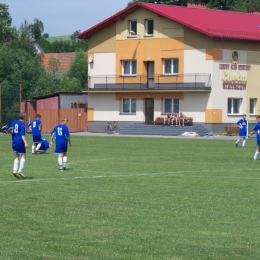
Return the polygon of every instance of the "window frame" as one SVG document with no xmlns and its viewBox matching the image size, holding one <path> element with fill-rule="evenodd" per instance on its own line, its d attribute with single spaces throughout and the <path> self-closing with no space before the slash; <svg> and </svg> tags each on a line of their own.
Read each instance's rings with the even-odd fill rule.
<svg viewBox="0 0 260 260">
<path fill-rule="evenodd" d="M 250 104 L 250 115 L 256 115 L 255 110 L 256 112 L 256 108 L 257 98 L 250 98 L 249 103 Z M 253 101 L 253 109 L 251 109 L 252 108 L 251 105 L 252 105 L 251 101 Z"/>
<path fill-rule="evenodd" d="M 241 110 L 242 98 L 228 98 L 227 109 L 228 116 L 229 115 L 239 115 L 241 114 Z M 235 112 L 234 111 L 235 108 L 236 110 L 235 106 L 237 106 L 237 110 L 239 111 Z M 238 102 L 236 105 L 234 101 L 237 101 Z M 229 101 L 231 101 L 231 103 L 229 106 Z"/>
<path fill-rule="evenodd" d="M 164 58 L 163 61 L 163 75 L 178 75 L 179 73 L 179 59 L 177 58 Z M 170 67 L 170 73 L 166 72 L 166 62 L 169 61 L 171 62 Z M 176 63 L 177 61 L 177 65 L 176 67 Z M 176 69 L 177 66 L 177 71 Z"/>
<path fill-rule="evenodd" d="M 145 19 L 145 30 L 146 36 L 154 36 L 154 20 L 152 19 Z M 152 33 L 149 33 L 150 26 L 149 25 L 150 22 L 152 22 Z"/>
<path fill-rule="evenodd" d="M 136 115 L 136 98 L 135 98 L 126 97 L 122 98 L 121 113 L 125 115 Z M 129 109 L 128 113 L 127 111 L 124 111 L 124 100 L 128 100 L 129 102 Z M 135 101 L 135 111 L 131 111 L 133 110 L 132 107 L 133 103 L 132 105 L 132 101 Z"/>
<path fill-rule="evenodd" d="M 125 76 L 136 76 L 137 74 L 137 64 L 136 60 L 122 60 L 122 75 Z M 126 64 L 129 62 L 130 63 L 129 68 L 130 72 L 129 70 L 129 73 L 125 73 L 127 69 L 126 66 Z M 135 67 L 133 66 L 133 62 L 135 62 Z M 135 73 L 133 73 L 133 68 L 135 69 Z"/>
<path fill-rule="evenodd" d="M 137 20 L 129 20 L 129 36 L 132 37 L 137 37 Z M 132 34 L 131 31 L 135 32 L 135 34 Z M 135 24 L 135 26 L 132 25 Z M 132 28 L 135 27 L 134 29 Z"/>
<path fill-rule="evenodd" d="M 178 98 L 167 98 L 169 97 L 163 99 L 163 114 L 167 114 L 168 110 L 171 114 L 178 113 L 179 113 L 180 109 L 179 100 Z M 166 100 L 171 100 L 171 108 L 169 109 L 167 108 L 166 110 Z"/>
</svg>

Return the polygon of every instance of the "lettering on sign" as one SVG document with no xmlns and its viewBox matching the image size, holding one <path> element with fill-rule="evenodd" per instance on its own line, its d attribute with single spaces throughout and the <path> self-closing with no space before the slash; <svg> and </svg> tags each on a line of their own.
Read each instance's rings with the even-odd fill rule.
<svg viewBox="0 0 260 260">
<path fill-rule="evenodd" d="M 219 69 L 229 69 L 229 64 L 219 64 Z"/>
<path fill-rule="evenodd" d="M 228 71 L 224 71 L 222 74 L 223 85 L 223 89 L 230 89 L 241 90 L 245 90 L 246 88 L 247 80 L 247 76 L 245 75 L 241 75 L 240 72 L 236 73 L 237 74 L 232 74 Z"/>
<path fill-rule="evenodd" d="M 237 70 L 237 65 L 233 65 L 232 63 L 231 68 L 231 70 Z"/>
<path fill-rule="evenodd" d="M 241 70 L 251 70 L 251 65 L 238 65 L 238 69 Z"/>
<path fill-rule="evenodd" d="M 224 83 L 223 84 L 223 89 L 229 89 L 242 90 L 246 90 L 246 83 L 239 83 L 241 82 L 237 83 L 230 82 L 226 82 Z"/>
</svg>

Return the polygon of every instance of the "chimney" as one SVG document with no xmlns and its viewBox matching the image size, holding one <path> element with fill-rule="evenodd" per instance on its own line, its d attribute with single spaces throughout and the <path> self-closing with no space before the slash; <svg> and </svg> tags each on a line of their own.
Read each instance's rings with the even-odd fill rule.
<svg viewBox="0 0 260 260">
<path fill-rule="evenodd" d="M 200 3 L 188 2 L 187 5 L 188 8 L 192 8 L 203 9 L 207 9 L 207 4 L 205 3 Z"/>
</svg>

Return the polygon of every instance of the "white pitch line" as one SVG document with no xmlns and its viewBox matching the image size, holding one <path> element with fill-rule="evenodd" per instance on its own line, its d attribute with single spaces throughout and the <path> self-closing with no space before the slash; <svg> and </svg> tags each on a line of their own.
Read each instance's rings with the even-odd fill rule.
<svg viewBox="0 0 260 260">
<path fill-rule="evenodd" d="M 175 177 L 196 178 L 205 178 L 226 179 L 237 179 L 256 180 L 260 180 L 260 177 L 256 178 L 252 177 L 248 177 L 240 176 L 242 177 L 230 176 L 215 176 L 193 175 L 185 175 L 185 173 L 189 173 L 208 172 L 208 173 L 213 172 L 226 172 L 226 170 L 204 170 L 200 171 L 183 171 L 169 172 L 147 173 L 136 173 L 125 175 L 120 174 L 116 175 L 108 175 L 104 176 L 100 175 L 96 176 L 73 176 L 69 177 L 53 178 L 30 179 L 21 179 L 21 181 L 16 180 L 10 181 L 0 181 L 0 184 L 11 183 L 22 184 L 26 182 L 33 182 L 52 181 L 80 179 L 86 179 L 105 178 L 119 178 L 126 177 L 128 178 L 136 176 L 152 176 L 154 175 L 168 177 Z M 260 170 L 260 169 L 240 169 L 241 172 L 250 171 Z M 106 172 L 99 172 L 102 173 L 108 173 Z M 79 170 L 74 169 L 74 170 L 79 171 Z"/>
</svg>

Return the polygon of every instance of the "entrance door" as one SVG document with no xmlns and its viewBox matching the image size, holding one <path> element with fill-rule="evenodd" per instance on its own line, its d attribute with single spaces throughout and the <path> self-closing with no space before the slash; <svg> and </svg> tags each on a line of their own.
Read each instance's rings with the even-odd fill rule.
<svg viewBox="0 0 260 260">
<path fill-rule="evenodd" d="M 154 88 L 154 62 L 147 62 L 147 87 L 150 88 Z"/>
<path fill-rule="evenodd" d="M 152 121 L 154 121 L 154 99 L 152 98 L 146 98 L 145 101 L 145 123 L 147 124 L 151 124 Z"/>
</svg>

